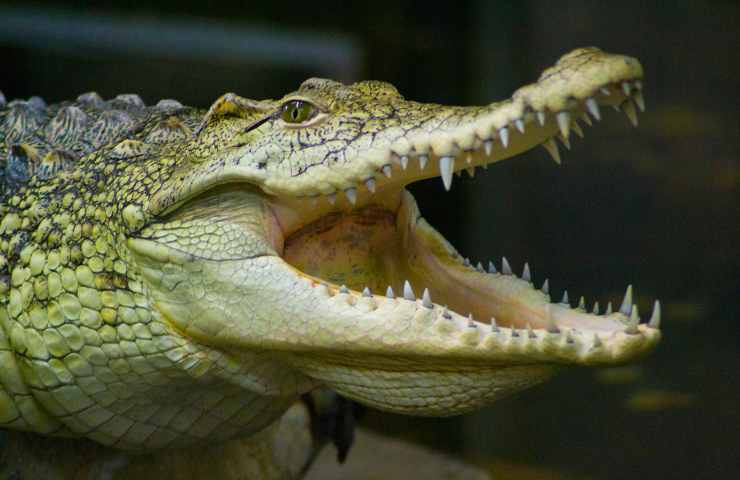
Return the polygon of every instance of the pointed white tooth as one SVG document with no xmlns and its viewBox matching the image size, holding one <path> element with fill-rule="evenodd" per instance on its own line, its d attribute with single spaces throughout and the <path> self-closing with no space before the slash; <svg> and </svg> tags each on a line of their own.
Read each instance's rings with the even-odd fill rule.
<svg viewBox="0 0 740 480">
<path fill-rule="evenodd" d="M 352 187 L 347 189 L 345 190 L 345 194 L 352 205 L 356 204 L 357 196 L 357 192 L 356 188 Z"/>
<path fill-rule="evenodd" d="M 645 112 L 645 104 L 643 96 L 641 91 L 640 90 L 636 90 L 633 96 L 634 100 L 641 112 Z"/>
<path fill-rule="evenodd" d="M 448 310 L 447 306 L 444 306 L 443 309 L 442 313 L 442 317 L 448 320 L 451 320 L 452 318 L 452 317 Z"/>
<path fill-rule="evenodd" d="M 442 178 L 443 184 L 446 190 L 449 191 L 451 187 L 453 175 L 455 157 L 451 156 L 441 156 L 439 163 L 440 173 Z"/>
<path fill-rule="evenodd" d="M 587 112 L 583 112 L 581 116 L 581 118 L 589 127 L 593 125 L 590 117 Z"/>
<path fill-rule="evenodd" d="M 493 317 L 491 317 L 491 323 L 490 321 L 491 328 L 491 332 L 497 333 L 498 331 L 499 333 L 499 329 L 497 325 L 496 319 Z"/>
<path fill-rule="evenodd" d="M 626 96 L 630 96 L 631 92 L 631 86 L 629 82 L 624 82 L 621 84 L 623 92 Z"/>
<path fill-rule="evenodd" d="M 489 261 L 488 266 L 488 272 L 489 274 L 493 274 L 497 273 L 497 271 L 493 262 Z"/>
<path fill-rule="evenodd" d="M 476 328 L 476 325 L 471 312 L 470 314 L 469 312 L 468 319 L 468 327 L 471 328 Z"/>
<path fill-rule="evenodd" d="M 372 293 L 370 289 L 367 286 L 363 289 L 362 294 L 365 297 L 372 297 Z"/>
<path fill-rule="evenodd" d="M 545 279 L 541 288 L 541 291 L 546 294 L 549 295 L 549 279 Z"/>
<path fill-rule="evenodd" d="M 582 296 L 581 296 L 578 304 L 577 309 L 582 311 L 586 311 L 585 300 L 586 299 Z"/>
<path fill-rule="evenodd" d="M 599 334 L 594 334 L 593 341 L 593 348 L 600 348 L 602 345 L 602 343 L 598 335 Z"/>
<path fill-rule="evenodd" d="M 433 308 L 433 304 L 431 300 L 430 294 L 427 288 L 425 288 L 423 292 L 422 299 L 422 305 L 427 308 Z"/>
<path fill-rule="evenodd" d="M 651 317 L 648 324 L 649 327 L 655 329 L 659 329 L 661 321 L 661 308 L 660 301 L 656 299 L 653 309 Z"/>
<path fill-rule="evenodd" d="M 472 162 L 472 152 L 468 151 L 466 153 L 466 162 L 467 164 L 471 164 Z"/>
<path fill-rule="evenodd" d="M 387 178 L 391 178 L 392 172 L 392 168 L 390 164 L 387 164 L 382 167 L 382 172 Z"/>
<path fill-rule="evenodd" d="M 507 261 L 506 257 L 502 257 L 502 266 L 501 270 L 503 274 L 508 275 L 512 275 L 512 273 L 513 273 L 508 261 Z"/>
<path fill-rule="evenodd" d="M 568 139 L 570 132 L 571 115 L 569 111 L 562 111 L 556 114 L 556 118 L 559 129 L 562 136 L 566 139 Z"/>
<path fill-rule="evenodd" d="M 592 97 L 591 97 L 586 100 L 586 106 L 589 112 L 596 120 L 600 120 L 601 119 L 600 110 L 597 101 Z"/>
<path fill-rule="evenodd" d="M 597 315 L 601 314 L 600 313 L 600 308 L 599 303 L 597 300 L 594 304 L 592 311 L 592 314 Z"/>
<path fill-rule="evenodd" d="M 633 127 L 638 127 L 638 122 L 637 113 L 633 101 L 627 100 L 622 104 L 622 108 L 624 112 L 628 118 Z"/>
<path fill-rule="evenodd" d="M 600 90 L 601 94 L 605 96 L 610 96 L 611 94 L 611 93 L 610 89 L 606 87 L 601 87 Z"/>
<path fill-rule="evenodd" d="M 485 154 L 488 156 L 490 156 L 492 152 L 493 144 L 492 140 L 486 140 L 483 142 L 484 146 Z"/>
<path fill-rule="evenodd" d="M 529 282 L 531 281 L 531 275 L 530 268 L 527 262 L 524 265 L 522 276 L 521 275 L 522 280 Z"/>
<path fill-rule="evenodd" d="M 631 313 L 632 309 L 633 297 L 633 292 L 632 285 L 628 285 L 624 298 L 619 310 L 619 312 L 629 317 Z"/>
<path fill-rule="evenodd" d="M 544 125 L 546 121 L 546 115 L 544 111 L 537 111 L 536 114 L 538 122 L 541 125 L 539 126 L 544 126 Z"/>
<path fill-rule="evenodd" d="M 524 132 L 525 134 L 525 125 L 523 120 L 521 119 L 516 119 L 514 122 L 515 125 L 518 131 L 523 134 Z"/>
<path fill-rule="evenodd" d="M 584 138 L 584 133 L 576 119 L 574 120 L 571 126 L 573 130 L 580 138 Z"/>
<path fill-rule="evenodd" d="M 478 262 L 476 266 L 476 270 L 482 273 L 485 273 L 485 271 L 483 267 L 481 262 Z"/>
<path fill-rule="evenodd" d="M 403 289 L 403 293 L 404 299 L 412 301 L 416 299 L 415 295 L 409 282 L 407 279 L 404 283 Z"/>
<path fill-rule="evenodd" d="M 538 337 L 532 328 L 530 323 L 527 323 L 527 329 L 528 335 L 530 339 L 535 339 Z"/>
<path fill-rule="evenodd" d="M 562 298 L 560 303 L 562 304 L 566 304 L 570 307 L 568 294 L 567 290 L 565 290 Z"/>
<path fill-rule="evenodd" d="M 561 160 L 557 145 L 554 140 L 551 138 L 542 144 L 547 151 L 555 162 L 559 165 L 561 164 Z"/>
<path fill-rule="evenodd" d="M 575 342 L 574 338 L 573 337 L 573 332 L 574 331 L 570 330 L 566 333 L 566 343 L 569 344 L 574 344 Z"/>
<path fill-rule="evenodd" d="M 326 196 L 328 201 L 331 205 L 334 205 L 336 201 L 337 196 L 336 193 L 331 193 Z"/>
<path fill-rule="evenodd" d="M 558 137 L 566 148 L 568 150 L 572 149 L 571 148 L 570 142 L 568 138 L 561 136 L 563 135 L 558 135 Z"/>
<path fill-rule="evenodd" d="M 419 162 L 419 166 L 420 170 L 424 170 L 428 163 L 429 157 L 425 154 L 421 154 L 418 158 Z"/>
<path fill-rule="evenodd" d="M 608 302 L 607 308 L 605 314 L 607 316 L 612 314 L 613 312 L 612 303 L 610 302 Z"/>
<path fill-rule="evenodd" d="M 390 299 L 396 298 L 393 290 L 391 286 L 388 286 L 386 292 L 386 297 Z"/>
<path fill-rule="evenodd" d="M 634 334 L 638 333 L 638 327 L 640 320 L 638 309 L 637 305 L 634 305 L 631 312 L 627 328 L 625 332 L 630 334 Z"/>
<path fill-rule="evenodd" d="M 474 178 L 475 176 L 475 169 L 474 167 L 465 168 L 468 175 L 470 178 Z"/>
<path fill-rule="evenodd" d="M 500 139 L 500 140 L 504 148 L 508 147 L 509 139 L 509 134 L 508 127 L 503 127 L 498 131 Z"/>
<path fill-rule="evenodd" d="M 365 184 L 367 188 L 371 193 L 375 193 L 376 187 L 376 183 L 375 179 L 371 177 L 372 178 L 368 178 L 365 182 Z"/>
<path fill-rule="evenodd" d="M 400 158 L 400 164 L 403 170 L 406 170 L 408 166 L 409 160 L 409 159 L 408 155 L 402 155 Z"/>
<path fill-rule="evenodd" d="M 469 258 L 465 257 L 463 260 L 463 265 L 467 267 L 471 267 L 471 263 Z"/>
<path fill-rule="evenodd" d="M 347 285 L 341 285 L 339 289 L 339 292 L 344 294 L 348 294 L 349 293 L 349 289 L 345 286 Z"/>
<path fill-rule="evenodd" d="M 510 327 L 511 331 L 511 337 L 516 338 L 517 338 L 520 336 L 518 331 L 517 331 L 515 326 L 511 326 L 513 327 Z"/>
</svg>

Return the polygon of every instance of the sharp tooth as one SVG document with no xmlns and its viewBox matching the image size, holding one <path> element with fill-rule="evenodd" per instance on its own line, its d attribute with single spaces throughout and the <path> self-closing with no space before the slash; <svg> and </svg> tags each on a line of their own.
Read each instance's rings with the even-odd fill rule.
<svg viewBox="0 0 740 480">
<path fill-rule="evenodd" d="M 502 273 L 506 275 L 512 275 L 512 270 L 509 264 L 509 263 L 505 257 L 502 257 Z"/>
<path fill-rule="evenodd" d="M 474 167 L 470 167 L 466 169 L 466 171 L 470 178 L 474 178 L 475 174 L 475 169 Z"/>
<path fill-rule="evenodd" d="M 611 302 L 608 302 L 607 308 L 605 314 L 605 316 L 608 316 L 612 314 L 613 313 L 612 304 Z"/>
<path fill-rule="evenodd" d="M 367 286 L 363 289 L 362 294 L 365 297 L 372 297 L 372 293 L 370 289 Z"/>
<path fill-rule="evenodd" d="M 491 317 L 491 324 L 490 322 L 491 328 L 491 332 L 495 333 L 499 332 L 499 329 L 497 325 L 496 319 L 493 317 Z"/>
<path fill-rule="evenodd" d="M 578 303 L 577 309 L 582 311 L 586 311 L 585 303 L 585 299 L 582 295 L 579 300 L 579 305 Z"/>
<path fill-rule="evenodd" d="M 451 320 L 452 318 L 452 317 L 448 310 L 447 306 L 445 306 L 444 308 L 443 306 L 442 317 L 445 318 L 447 320 Z"/>
<path fill-rule="evenodd" d="M 638 333 L 638 327 L 640 320 L 637 305 L 634 305 L 631 312 L 627 328 L 625 332 L 630 334 L 634 334 Z"/>
<path fill-rule="evenodd" d="M 560 303 L 562 304 L 566 304 L 570 307 L 568 294 L 567 290 L 565 290 L 562 298 Z"/>
<path fill-rule="evenodd" d="M 626 96 L 630 96 L 631 92 L 631 85 L 628 83 L 630 82 L 623 82 L 621 86 L 623 91 Z"/>
<path fill-rule="evenodd" d="M 484 144 L 484 149 L 487 156 L 490 156 L 492 152 L 493 144 L 492 140 L 486 140 L 482 143 Z"/>
<path fill-rule="evenodd" d="M 566 333 L 566 343 L 569 344 L 574 344 L 575 342 L 574 338 L 573 337 L 573 330 L 571 330 Z"/>
<path fill-rule="evenodd" d="M 546 294 L 549 295 L 549 279 L 545 279 L 541 288 L 541 291 Z"/>
<path fill-rule="evenodd" d="M 391 178 L 392 172 L 392 168 L 390 164 L 387 164 L 382 167 L 382 172 L 387 178 Z"/>
<path fill-rule="evenodd" d="M 568 138 L 561 136 L 563 135 L 558 135 L 558 137 L 566 148 L 568 150 L 572 149 Z"/>
<path fill-rule="evenodd" d="M 327 195 L 327 199 L 330 204 L 333 205 L 335 204 L 337 196 L 336 193 L 332 193 Z"/>
<path fill-rule="evenodd" d="M 636 90 L 633 96 L 634 100 L 641 112 L 645 112 L 645 104 L 643 96 L 641 91 L 640 90 Z"/>
<path fill-rule="evenodd" d="M 466 153 L 466 162 L 467 164 L 471 164 L 472 162 L 472 152 L 468 151 Z"/>
<path fill-rule="evenodd" d="M 597 300 L 594 304 L 592 312 L 592 314 L 597 315 L 601 314 L 600 313 L 600 308 L 599 303 Z"/>
<path fill-rule="evenodd" d="M 511 329 L 511 337 L 519 337 L 519 334 L 514 326 L 512 326 Z"/>
<path fill-rule="evenodd" d="M 352 205 L 356 204 L 357 196 L 357 189 L 352 187 L 345 190 L 345 194 Z"/>
<path fill-rule="evenodd" d="M 554 140 L 551 138 L 542 144 L 543 146 L 548 152 L 554 161 L 559 165 L 561 164 L 561 160 L 557 145 Z"/>
<path fill-rule="evenodd" d="M 422 299 L 422 305 L 427 308 L 433 308 L 433 304 L 431 300 L 429 291 L 425 288 L 423 292 Z"/>
<path fill-rule="evenodd" d="M 386 292 L 386 297 L 390 299 L 396 298 L 393 290 L 391 286 L 388 286 Z"/>
<path fill-rule="evenodd" d="M 585 137 L 584 136 L 584 133 L 579 124 L 577 121 L 574 121 L 571 126 L 574 132 L 581 138 Z"/>
<path fill-rule="evenodd" d="M 560 111 L 556 116 L 557 123 L 561 134 L 566 140 L 569 136 L 570 132 L 570 128 L 571 118 L 570 112 L 566 111 Z"/>
<path fill-rule="evenodd" d="M 420 170 L 424 170 L 427 164 L 429 159 L 428 155 L 424 154 L 420 154 L 418 158 L 419 162 L 419 166 Z"/>
<path fill-rule="evenodd" d="M 593 341 L 593 348 L 598 348 L 602 347 L 602 343 L 598 335 L 599 334 L 594 334 Z"/>
<path fill-rule="evenodd" d="M 417 299 L 416 298 L 411 286 L 407 279 L 404 283 L 403 288 L 403 295 L 404 299 L 413 301 Z"/>
<path fill-rule="evenodd" d="M 601 87 L 600 90 L 601 94 L 605 96 L 610 96 L 611 94 L 611 93 L 610 89 L 606 87 Z"/>
<path fill-rule="evenodd" d="M 593 97 L 586 99 L 586 106 L 589 112 L 596 120 L 600 120 L 601 119 L 600 110 L 597 102 Z"/>
<path fill-rule="evenodd" d="M 661 320 L 661 308 L 660 301 L 656 299 L 653 309 L 651 317 L 648 324 L 649 327 L 655 329 L 659 329 Z"/>
<path fill-rule="evenodd" d="M 441 156 L 439 164 L 440 172 L 445 189 L 449 191 L 451 187 L 453 175 L 454 163 L 455 157 L 451 156 Z"/>
<path fill-rule="evenodd" d="M 523 281 L 531 282 L 531 274 L 529 265 L 525 262 L 522 275 L 521 277 Z"/>
<path fill-rule="evenodd" d="M 581 116 L 581 118 L 588 126 L 592 126 L 593 125 L 591 119 L 587 113 L 585 112 L 583 112 Z"/>
<path fill-rule="evenodd" d="M 481 273 L 485 273 L 485 271 L 483 267 L 481 262 L 478 262 L 476 266 L 476 270 L 480 272 Z"/>
<path fill-rule="evenodd" d="M 539 126 L 544 126 L 546 119 L 546 115 L 544 111 L 537 111 L 536 114 L 538 122 L 541 125 Z"/>
<path fill-rule="evenodd" d="M 633 301 L 632 302 L 633 292 L 632 285 L 628 285 L 623 301 L 619 309 L 619 312 L 629 317 L 631 313 L 632 309 L 632 305 Z"/>
<path fill-rule="evenodd" d="M 476 328 L 475 322 L 473 318 L 472 313 L 469 313 L 468 318 L 468 327 L 471 328 Z"/>
<path fill-rule="evenodd" d="M 536 339 L 537 337 L 536 333 L 534 331 L 531 326 L 531 324 L 527 323 L 527 327 L 528 335 L 530 339 Z"/>
<path fill-rule="evenodd" d="M 633 127 L 638 127 L 638 122 L 637 113 L 633 101 L 627 100 L 622 104 L 622 108 L 629 120 Z"/>
<path fill-rule="evenodd" d="M 403 170 L 406 170 L 408 166 L 409 159 L 408 155 L 404 155 L 400 156 L 400 164 Z"/>
<path fill-rule="evenodd" d="M 516 119 L 514 122 L 515 125 L 518 131 L 523 134 L 524 132 L 525 134 L 525 125 L 523 120 L 521 119 Z"/>
<path fill-rule="evenodd" d="M 497 273 L 497 271 L 493 262 L 489 261 L 488 266 L 488 273 L 493 274 Z"/>
<path fill-rule="evenodd" d="M 348 294 L 349 293 L 349 289 L 345 286 L 347 285 L 341 285 L 339 289 L 339 292 L 344 294 Z"/>
<path fill-rule="evenodd" d="M 467 267 L 471 267 L 471 263 L 469 258 L 465 257 L 463 260 L 463 265 Z"/>
<path fill-rule="evenodd" d="M 509 132 L 507 127 L 503 127 L 498 131 L 500 139 L 500 140 L 504 148 L 508 147 L 509 139 Z"/>
<path fill-rule="evenodd" d="M 376 182 L 374 178 L 368 178 L 365 182 L 365 184 L 367 188 L 371 193 L 375 193 L 376 187 Z"/>
</svg>

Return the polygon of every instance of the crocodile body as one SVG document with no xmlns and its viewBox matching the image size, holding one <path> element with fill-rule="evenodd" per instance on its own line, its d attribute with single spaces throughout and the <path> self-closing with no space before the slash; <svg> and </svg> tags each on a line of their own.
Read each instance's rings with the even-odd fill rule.
<svg viewBox="0 0 740 480">
<path fill-rule="evenodd" d="M 439 175 L 449 190 L 453 171 L 489 164 L 541 144 L 559 161 L 555 136 L 565 141 L 588 114 L 598 118 L 600 105 L 620 106 L 632 119 L 641 102 L 642 68 L 636 60 L 590 48 L 573 51 L 508 100 L 480 107 L 450 107 L 405 101 L 391 85 L 365 81 L 350 86 L 313 78 L 282 99 L 256 101 L 226 93 L 207 110 L 186 107 L 171 99 L 147 107 L 135 94 L 105 101 L 93 93 L 52 106 L 38 99 L 6 103 L 0 94 L 0 158 L 3 164 L 0 240 L 0 427 L 60 436 L 83 437 L 114 448 L 137 451 L 189 446 L 254 435 L 276 421 L 299 396 L 323 384 L 364 404 L 391 411 L 419 415 L 451 415 L 469 411 L 545 379 L 564 365 L 601 365 L 629 361 L 651 350 L 659 340 L 659 307 L 648 323 L 641 323 L 629 289 L 621 309 L 604 314 L 549 301 L 547 287 L 533 288 L 528 267 L 521 276 L 513 275 L 506 260 L 498 267 L 472 267 L 422 218 L 405 184 Z"/>
</svg>

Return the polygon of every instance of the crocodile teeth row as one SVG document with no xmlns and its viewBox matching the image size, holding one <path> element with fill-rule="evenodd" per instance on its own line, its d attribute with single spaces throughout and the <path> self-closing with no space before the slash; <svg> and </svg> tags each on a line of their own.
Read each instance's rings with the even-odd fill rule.
<svg viewBox="0 0 740 480">
<path fill-rule="evenodd" d="M 585 111 L 572 111 L 566 110 L 555 112 L 535 111 L 535 118 L 540 126 L 544 126 L 548 120 L 548 116 L 553 116 L 559 132 L 558 139 L 570 150 L 570 135 L 571 131 L 583 138 L 583 130 L 578 123 L 579 119 L 590 126 L 592 117 L 597 121 L 601 120 L 601 111 L 595 95 L 606 97 L 612 95 L 613 90 L 618 89 L 627 97 L 616 109 L 623 112 L 634 126 L 638 125 L 636 108 L 643 112 L 645 108 L 641 81 L 625 81 L 611 87 L 604 87 L 584 101 Z M 379 173 L 389 179 L 393 176 L 393 163 L 403 171 L 408 169 L 412 156 L 417 159 L 420 172 L 424 170 L 429 162 L 429 154 L 412 152 L 401 154 L 391 152 L 392 161 L 379 168 Z M 493 153 L 494 141 L 496 138 L 503 149 L 508 148 L 510 142 L 511 126 L 506 126 L 493 130 L 490 138 L 479 139 L 486 157 L 490 157 Z M 453 175 L 455 171 L 457 156 L 452 153 L 439 155 L 439 172 L 444 188 L 449 191 L 452 186 Z M 561 164 L 561 158 L 555 138 L 551 137 L 541 144 L 556 163 Z M 356 205 L 359 187 L 350 187 L 343 190 L 349 204 Z M 363 181 L 364 186 L 370 194 L 376 193 L 377 179 L 372 176 Z M 512 120 L 512 127 L 522 135 L 526 132 L 526 124 L 523 118 Z M 325 195 L 329 203 L 334 205 L 337 198 L 337 191 Z M 471 149 L 465 152 L 468 160 L 466 164 L 470 164 Z M 476 167 L 472 166 L 467 170 L 472 176 Z"/>
</svg>

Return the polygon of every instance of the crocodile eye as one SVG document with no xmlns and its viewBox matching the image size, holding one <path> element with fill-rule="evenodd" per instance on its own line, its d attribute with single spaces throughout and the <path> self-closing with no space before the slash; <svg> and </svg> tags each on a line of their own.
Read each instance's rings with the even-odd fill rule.
<svg viewBox="0 0 740 480">
<path fill-rule="evenodd" d="M 281 119 L 287 123 L 297 124 L 305 122 L 315 116 L 317 109 L 313 104 L 300 100 L 294 100 L 286 103 L 282 106 Z"/>
</svg>

